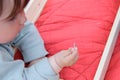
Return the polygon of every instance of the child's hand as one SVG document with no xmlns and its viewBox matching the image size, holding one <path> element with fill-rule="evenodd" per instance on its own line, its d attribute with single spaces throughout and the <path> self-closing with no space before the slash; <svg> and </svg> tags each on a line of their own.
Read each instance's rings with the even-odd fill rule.
<svg viewBox="0 0 120 80">
<path fill-rule="evenodd" d="M 77 47 L 74 47 L 67 50 L 64 50 L 60 52 L 56 53 L 58 54 L 53 55 L 55 59 L 57 64 L 62 68 L 66 66 L 70 66 L 74 64 L 77 60 L 79 56 L 78 54 L 78 50 Z"/>
<path fill-rule="evenodd" d="M 78 59 L 79 55 L 78 54 L 78 50 L 75 44 L 74 43 L 74 47 L 72 48 L 67 49 L 69 50 L 63 50 L 59 52 L 54 55 L 49 57 L 48 59 L 53 69 L 56 73 L 59 73 L 63 67 L 68 66 L 70 66 L 74 64 Z"/>
</svg>

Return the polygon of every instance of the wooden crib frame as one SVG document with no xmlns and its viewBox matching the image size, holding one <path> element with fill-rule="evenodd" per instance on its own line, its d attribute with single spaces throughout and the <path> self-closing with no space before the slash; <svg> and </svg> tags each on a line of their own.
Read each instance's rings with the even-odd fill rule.
<svg viewBox="0 0 120 80">
<path fill-rule="evenodd" d="M 106 44 L 101 58 L 100 62 L 98 66 L 98 68 L 95 75 L 94 80 L 104 80 L 105 75 L 108 67 L 109 65 L 110 60 L 115 46 L 118 35 L 120 31 L 120 8 L 119 6 L 118 12 L 117 14 L 114 22 L 110 33 Z M 28 20 L 34 23 L 40 15 L 47 1 L 48 0 L 30 0 L 30 1 L 26 8 L 25 9 L 26 15 Z"/>
<path fill-rule="evenodd" d="M 98 66 L 98 68 L 95 75 L 94 80 L 104 80 L 105 75 L 108 68 L 111 57 L 116 43 L 116 41 L 120 31 L 120 6 L 119 8 L 115 19 L 110 33 L 106 44 L 101 58 L 100 62 Z"/>
<path fill-rule="evenodd" d="M 26 16 L 28 20 L 34 23 L 38 18 L 40 15 L 47 1 L 48 0 L 30 0 L 28 4 L 25 9 Z"/>
</svg>

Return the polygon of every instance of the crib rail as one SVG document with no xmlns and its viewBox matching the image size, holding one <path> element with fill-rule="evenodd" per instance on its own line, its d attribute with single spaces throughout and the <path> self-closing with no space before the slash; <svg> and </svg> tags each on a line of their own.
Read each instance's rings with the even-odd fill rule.
<svg viewBox="0 0 120 80">
<path fill-rule="evenodd" d="M 100 62 L 98 66 L 98 68 L 95 75 L 94 80 L 104 80 L 105 75 L 108 67 L 109 65 L 110 60 L 115 46 L 118 35 L 120 31 L 120 6 L 119 8 L 114 22 L 110 33 L 106 44 L 101 58 Z"/>
<path fill-rule="evenodd" d="M 28 4 L 25 9 L 26 16 L 28 20 L 34 23 L 38 18 L 40 15 L 47 1 L 48 0 L 30 0 Z"/>
</svg>

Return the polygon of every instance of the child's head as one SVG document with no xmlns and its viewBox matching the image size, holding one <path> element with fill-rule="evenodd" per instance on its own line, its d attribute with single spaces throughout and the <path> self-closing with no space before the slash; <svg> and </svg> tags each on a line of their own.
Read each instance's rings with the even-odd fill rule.
<svg viewBox="0 0 120 80">
<path fill-rule="evenodd" d="M 24 26 L 24 22 L 26 21 L 25 13 L 24 12 L 24 8 L 28 2 L 28 0 L 0 0 L 0 43 L 5 43 L 10 41 L 14 39 L 23 27 Z"/>
</svg>

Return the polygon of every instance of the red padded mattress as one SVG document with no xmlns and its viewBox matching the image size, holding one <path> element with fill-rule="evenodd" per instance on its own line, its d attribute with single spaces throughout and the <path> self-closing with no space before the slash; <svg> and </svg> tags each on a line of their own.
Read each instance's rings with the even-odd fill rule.
<svg viewBox="0 0 120 80">
<path fill-rule="evenodd" d="M 95 74 L 97 68 L 105 45 L 110 31 L 120 2 L 120 0 L 48 0 L 47 4 L 44 9 L 44 10 L 39 18 L 36 23 L 36 25 L 43 38 L 45 42 L 45 46 L 49 53 L 52 55 L 63 49 L 66 49 L 70 47 L 75 43 L 76 43 L 79 49 L 80 58 L 79 59 L 76 64 L 70 67 L 67 67 L 62 70 L 60 74 L 61 78 L 65 80 L 93 80 L 93 78 Z M 120 74 L 120 37 L 116 45 L 109 68 L 106 75 L 105 80 L 120 80 L 120 76 L 117 74 Z"/>
</svg>

